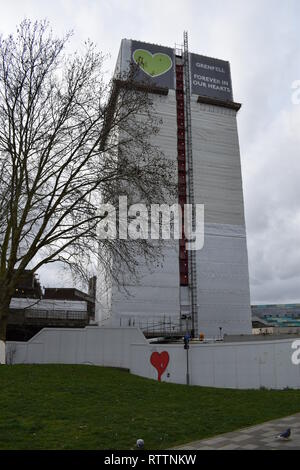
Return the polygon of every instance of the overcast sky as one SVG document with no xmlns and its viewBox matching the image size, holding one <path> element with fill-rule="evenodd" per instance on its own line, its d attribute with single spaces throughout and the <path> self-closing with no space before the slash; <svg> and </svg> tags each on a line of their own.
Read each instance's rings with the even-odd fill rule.
<svg viewBox="0 0 300 470">
<path fill-rule="evenodd" d="M 246 218 L 252 303 L 270 303 L 300 302 L 300 180 L 299 176 L 300 118 L 300 106 L 292 103 L 292 83 L 300 79 L 300 43 L 299 36 L 300 0 L 180 0 L 0 0 L 0 31 L 5 34 L 13 32 L 17 23 L 25 17 L 36 19 L 48 18 L 55 32 L 60 35 L 71 29 L 75 30 L 71 42 L 71 48 L 75 50 L 88 37 L 98 44 L 99 49 L 111 56 L 107 63 L 108 74 L 114 69 L 121 38 L 129 38 L 171 46 L 182 43 L 183 30 L 188 30 L 190 51 L 231 61 L 232 74 L 235 100 L 244 104 L 238 118 Z M 55 272 L 42 270 L 42 284 L 57 285 L 58 281 Z"/>
</svg>

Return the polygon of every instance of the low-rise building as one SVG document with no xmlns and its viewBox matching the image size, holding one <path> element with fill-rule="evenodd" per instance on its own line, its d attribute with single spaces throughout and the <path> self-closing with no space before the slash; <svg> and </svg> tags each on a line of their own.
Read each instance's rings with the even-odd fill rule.
<svg viewBox="0 0 300 470">
<path fill-rule="evenodd" d="M 95 299 L 92 294 L 85 293 L 75 288 L 47 288 L 43 290 L 37 277 L 28 272 L 22 279 L 17 288 L 15 294 L 10 303 L 10 312 L 7 330 L 7 339 L 15 341 L 26 341 L 36 334 L 43 328 L 48 327 L 60 327 L 81 328 L 86 326 L 94 319 L 95 311 Z"/>
</svg>

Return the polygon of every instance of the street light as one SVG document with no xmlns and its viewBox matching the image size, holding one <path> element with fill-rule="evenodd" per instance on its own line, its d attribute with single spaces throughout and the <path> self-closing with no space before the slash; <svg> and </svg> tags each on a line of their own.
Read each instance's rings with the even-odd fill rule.
<svg viewBox="0 0 300 470">
<path fill-rule="evenodd" d="M 185 349 L 187 354 L 186 355 L 186 384 L 188 385 L 190 384 L 189 367 L 189 350 L 190 346 L 189 343 L 190 339 L 190 335 L 188 334 L 187 333 L 184 337 L 184 349 Z"/>
<path fill-rule="evenodd" d="M 190 347 L 189 343 L 191 338 L 191 336 L 189 332 L 188 323 L 190 319 L 191 321 L 192 315 L 190 314 L 183 314 L 182 316 L 181 314 L 181 319 L 186 321 L 186 333 L 184 337 L 184 348 L 186 351 L 186 384 L 188 385 L 190 384 L 189 365 L 189 349 Z"/>
</svg>

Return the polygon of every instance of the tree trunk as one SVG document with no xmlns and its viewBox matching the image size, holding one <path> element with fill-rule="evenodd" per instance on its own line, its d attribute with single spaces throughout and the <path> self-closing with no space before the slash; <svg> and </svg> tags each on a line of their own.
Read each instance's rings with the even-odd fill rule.
<svg viewBox="0 0 300 470">
<path fill-rule="evenodd" d="M 6 341 L 6 333 L 9 314 L 9 308 L 12 296 L 13 289 L 9 288 L 10 287 L 4 286 L 0 281 L 0 341 Z"/>
<path fill-rule="evenodd" d="M 6 334 L 8 319 L 8 309 L 4 308 L 3 309 L 3 305 L 4 304 L 0 305 L 0 364 L 5 364 L 6 362 L 6 344 L 5 346 L 6 338 Z"/>
<path fill-rule="evenodd" d="M 7 327 L 9 315 L 9 308 L 11 300 L 15 287 L 13 283 L 6 282 L 1 279 L 0 282 L 0 364 L 6 364 L 6 346 L 5 348 Z"/>
<path fill-rule="evenodd" d="M 1 301 L 0 308 L 0 364 L 5 364 L 6 362 L 6 335 L 8 319 L 9 312 L 9 308 L 10 300 L 8 302 L 7 298 L 4 303 L 1 298 L 0 303 Z"/>
<path fill-rule="evenodd" d="M 0 341 L 6 342 L 6 334 L 8 319 L 8 315 L 2 315 L 0 314 Z M 0 313 L 1 311 L 2 310 L 0 307 Z"/>
</svg>

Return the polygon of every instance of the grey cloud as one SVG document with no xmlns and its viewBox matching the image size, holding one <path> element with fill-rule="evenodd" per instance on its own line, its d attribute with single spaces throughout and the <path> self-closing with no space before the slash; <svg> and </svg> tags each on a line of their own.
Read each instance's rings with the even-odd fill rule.
<svg viewBox="0 0 300 470">
<path fill-rule="evenodd" d="M 35 18 L 49 17 L 55 31 L 59 34 L 73 28 L 75 34 L 69 47 L 76 48 L 87 36 L 97 43 L 100 49 L 111 54 L 107 62 L 108 77 L 113 70 L 121 38 L 126 37 L 172 46 L 182 41 L 182 33 L 185 28 L 189 31 L 190 49 L 195 52 L 231 61 L 235 100 L 244 103 L 238 119 L 240 139 L 248 244 L 252 302 L 277 302 L 300 301 L 299 283 L 300 279 L 300 206 L 299 161 L 300 133 L 300 106 L 291 105 L 291 83 L 300 78 L 300 47 L 298 29 L 300 13 L 300 4 L 298 0 L 254 0 L 250 2 L 239 0 L 187 0 L 183 1 L 139 0 L 115 0 L 107 1 L 85 0 L 54 0 L 50 2 L 41 2 L 37 0 L 15 0 L 1 5 L 0 31 L 8 34 L 25 15 Z M 53 268 L 42 271 L 42 279 L 51 284 L 56 282 Z"/>
</svg>

